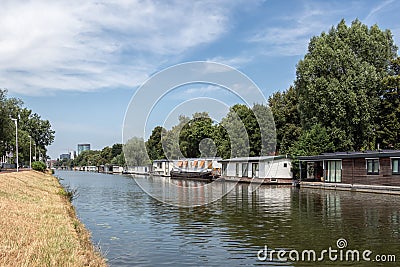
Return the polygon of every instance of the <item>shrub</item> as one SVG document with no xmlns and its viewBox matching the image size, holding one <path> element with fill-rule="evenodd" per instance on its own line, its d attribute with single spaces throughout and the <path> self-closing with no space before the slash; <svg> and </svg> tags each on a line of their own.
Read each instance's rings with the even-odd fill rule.
<svg viewBox="0 0 400 267">
<path fill-rule="evenodd" d="M 32 164 L 32 169 L 35 170 L 43 172 L 46 170 L 46 166 L 44 162 L 38 161 L 34 162 Z"/>
</svg>

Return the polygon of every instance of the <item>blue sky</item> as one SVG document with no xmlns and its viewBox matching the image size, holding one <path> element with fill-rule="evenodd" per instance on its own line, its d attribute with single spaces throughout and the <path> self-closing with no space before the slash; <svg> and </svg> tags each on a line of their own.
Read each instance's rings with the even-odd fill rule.
<svg viewBox="0 0 400 267">
<path fill-rule="evenodd" d="M 255 82 L 267 98 L 274 92 L 288 88 L 294 82 L 296 65 L 306 52 L 309 39 L 336 25 L 343 17 L 349 25 L 356 17 L 369 26 L 377 23 L 381 29 L 391 29 L 396 45 L 400 45 L 400 1 L 198 1 L 134 1 L 124 0 L 104 1 L 2 0 L 0 14 L 0 86 L 9 90 L 9 95 L 23 99 L 26 106 L 52 122 L 56 135 L 55 143 L 48 148 L 51 157 L 55 158 L 71 149 L 75 150 L 78 143 L 90 143 L 95 150 L 122 140 L 122 128 L 125 112 L 135 90 L 153 74 L 177 63 L 201 60 L 220 62 L 237 68 Z M 208 87 L 182 87 L 165 105 L 175 105 L 179 96 L 189 93 L 196 95 L 206 92 Z M 163 113 L 162 105 L 157 111 Z"/>
</svg>

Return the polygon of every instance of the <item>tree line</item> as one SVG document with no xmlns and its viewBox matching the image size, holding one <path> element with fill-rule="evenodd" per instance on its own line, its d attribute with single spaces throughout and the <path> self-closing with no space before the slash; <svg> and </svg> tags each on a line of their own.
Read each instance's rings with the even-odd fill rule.
<svg viewBox="0 0 400 267">
<path fill-rule="evenodd" d="M 76 158 L 72 159 L 65 159 L 61 160 L 59 158 L 53 167 L 61 167 L 61 166 L 70 168 L 82 166 L 93 166 L 108 165 L 112 165 L 125 166 L 125 160 L 123 152 L 123 145 L 118 143 L 111 146 L 107 146 L 100 150 L 90 150 L 82 151 Z"/>
<path fill-rule="evenodd" d="M 14 163 L 16 156 L 15 122 L 11 119 L 17 119 L 18 123 L 18 151 L 19 163 L 25 165 L 29 165 L 30 147 L 32 143 L 32 157 L 34 157 L 34 150 L 36 145 L 36 149 L 37 161 L 39 158 L 39 153 L 43 160 L 48 159 L 46 154 L 47 150 L 46 147 L 54 142 L 55 132 L 52 128 L 49 121 L 42 119 L 40 115 L 23 106 L 23 100 L 16 98 L 7 96 L 7 89 L 0 89 L 0 156 L 7 156 L 9 163 Z"/>
<path fill-rule="evenodd" d="M 147 164 L 153 160 L 162 159 L 194 158 L 205 157 L 216 157 L 229 158 L 234 157 L 268 155 L 275 152 L 275 131 L 272 114 L 267 106 L 259 104 L 254 104 L 251 108 L 243 104 L 236 104 L 230 108 L 228 113 L 218 124 L 212 120 L 207 112 L 202 112 L 194 113 L 191 118 L 183 115 L 179 116 L 179 123 L 168 130 L 160 126 L 155 127 L 147 141 L 142 138 L 134 137 L 127 142 L 124 147 L 127 163 L 134 166 Z"/>
</svg>

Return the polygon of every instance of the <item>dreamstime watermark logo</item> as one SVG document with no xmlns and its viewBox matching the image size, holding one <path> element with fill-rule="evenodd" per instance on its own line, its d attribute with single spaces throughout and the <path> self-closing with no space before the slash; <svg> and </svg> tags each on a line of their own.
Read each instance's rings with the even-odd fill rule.
<svg viewBox="0 0 400 267">
<path fill-rule="evenodd" d="M 371 262 L 396 262 L 396 255 L 390 254 L 375 254 L 370 250 L 347 249 L 348 244 L 346 239 L 342 238 L 339 238 L 336 243 L 336 247 L 330 247 L 318 252 L 312 249 L 308 249 L 300 251 L 295 249 L 291 250 L 279 249 L 280 250 L 270 249 L 265 244 L 264 249 L 258 250 L 257 257 L 259 261 L 276 261 L 285 262 L 289 261 L 294 262 L 302 261 L 313 262 L 330 261 L 334 262 L 338 261 L 343 262 L 358 262 L 362 261 Z"/>
<path fill-rule="evenodd" d="M 125 159 L 128 166 L 147 165 L 153 157 L 144 143 L 152 133 L 155 126 L 160 126 L 166 130 L 161 130 L 162 147 L 166 160 L 154 165 L 162 175 L 167 175 L 176 165 L 176 161 L 186 157 L 185 153 L 181 149 L 183 145 L 187 147 L 196 143 L 201 154 L 201 158 L 216 158 L 219 144 L 210 136 L 201 140 L 196 137 L 190 137 L 196 141 L 188 144 L 180 144 L 181 133 L 190 122 L 190 118 L 194 113 L 198 117 L 210 118 L 213 122 L 224 128 L 225 134 L 222 138 L 225 147 L 230 147 L 231 157 L 249 157 L 251 149 L 250 136 L 241 117 L 230 109 L 236 103 L 243 104 L 250 108 L 257 104 L 257 109 L 253 108 L 261 137 L 258 146 L 262 155 L 269 155 L 275 151 L 276 137 L 274 120 L 266 99 L 261 91 L 254 82 L 241 72 L 229 66 L 220 63 L 199 61 L 179 64 L 165 69 L 152 76 L 137 89 L 129 104 L 125 115 L 123 127 L 123 138 Z M 235 187 L 235 183 L 208 183 L 204 185 L 186 186 L 162 179 L 153 178 L 151 184 L 148 179 L 135 178 L 136 182 L 146 193 L 163 202 L 174 205 L 189 207 L 207 204 L 219 199 Z M 229 113 L 229 117 L 221 124 L 221 118 Z M 160 182 L 160 186 L 153 185 Z"/>
</svg>

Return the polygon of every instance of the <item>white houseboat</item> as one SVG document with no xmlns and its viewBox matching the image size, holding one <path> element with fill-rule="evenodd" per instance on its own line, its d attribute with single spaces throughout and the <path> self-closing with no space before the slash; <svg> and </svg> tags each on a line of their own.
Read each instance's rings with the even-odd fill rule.
<svg viewBox="0 0 400 267">
<path fill-rule="evenodd" d="M 221 177 L 227 180 L 243 182 L 253 182 L 269 184 L 290 184 L 293 182 L 291 168 L 291 159 L 285 156 L 263 156 L 259 157 L 246 157 L 227 159 L 218 161 L 222 164 L 222 170 Z"/>
<path fill-rule="evenodd" d="M 127 166 L 124 171 L 124 173 L 129 174 L 147 175 L 149 175 L 151 167 L 152 166 Z"/>
<path fill-rule="evenodd" d="M 160 176 L 169 177 L 170 175 L 170 173 L 173 168 L 173 161 L 166 159 L 163 159 L 159 160 L 154 160 L 153 162 L 151 174 L 156 176 Z"/>
</svg>

